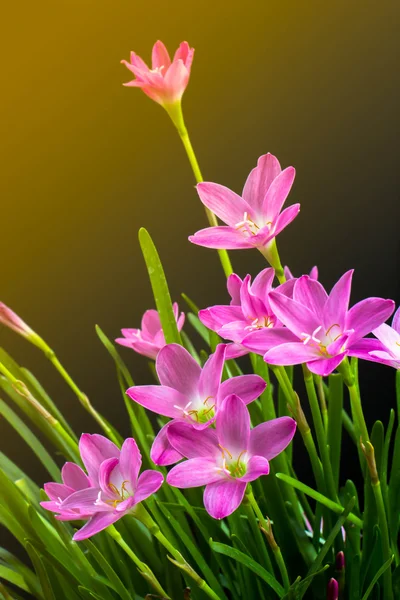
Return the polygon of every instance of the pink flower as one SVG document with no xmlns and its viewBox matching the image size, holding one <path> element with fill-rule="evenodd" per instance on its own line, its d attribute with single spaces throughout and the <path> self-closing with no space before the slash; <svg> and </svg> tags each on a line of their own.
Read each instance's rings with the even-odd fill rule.
<svg viewBox="0 0 400 600">
<path fill-rule="evenodd" d="M 220 218 L 228 226 L 219 226 L 204 229 L 189 237 L 190 241 L 201 246 L 220 249 L 258 248 L 263 249 L 296 217 L 300 209 L 300 204 L 292 205 L 281 212 L 282 207 L 291 189 L 295 175 L 295 170 L 292 166 L 282 170 L 276 157 L 268 153 L 260 157 L 257 165 L 250 174 L 243 189 L 242 197 L 222 185 L 204 182 L 197 185 L 197 190 L 203 204 Z"/>
<path fill-rule="evenodd" d="M 141 323 L 141 329 L 122 329 L 123 338 L 117 338 L 115 341 L 121 345 L 131 348 L 140 354 L 152 359 L 156 358 L 159 352 L 166 344 L 158 312 L 153 309 L 145 311 Z M 173 308 L 179 332 L 184 325 L 185 317 L 184 313 L 179 314 L 178 304 L 174 302 Z"/>
<path fill-rule="evenodd" d="M 269 293 L 273 290 L 272 285 L 275 274 L 273 268 L 266 268 L 258 274 L 252 284 L 250 274 L 243 280 L 235 274 L 230 275 L 227 281 L 227 287 L 232 299 L 230 305 L 219 305 L 207 308 L 199 311 L 199 318 L 202 323 L 225 339 L 230 340 L 234 343 L 227 346 L 226 358 L 235 358 L 249 352 L 240 342 L 251 332 L 255 331 L 268 330 L 273 339 L 277 329 L 282 329 L 282 324 L 276 317 L 271 308 L 268 297 Z M 294 283 L 293 279 L 276 288 L 281 293 L 292 294 Z"/>
<path fill-rule="evenodd" d="M 286 280 L 290 280 L 295 279 L 295 278 L 287 265 L 284 268 L 284 273 Z M 310 270 L 309 276 L 311 279 L 315 279 L 318 280 L 318 268 L 319 267 L 315 266 Z"/>
<path fill-rule="evenodd" d="M 15 313 L 8 307 L 5 304 L 0 302 L 0 323 L 13 330 L 24 337 L 29 338 L 36 337 L 35 332 Z"/>
<path fill-rule="evenodd" d="M 381 343 L 382 348 L 370 351 L 369 355 L 369 359 L 378 362 L 394 367 L 396 369 L 400 369 L 400 309 L 399 307 L 393 317 L 392 324 L 391 326 L 384 323 L 372 331 L 372 332 Z"/>
<path fill-rule="evenodd" d="M 188 42 L 182 42 L 175 54 L 172 62 L 165 46 L 161 41 L 157 41 L 153 46 L 152 55 L 152 68 L 150 69 L 142 59 L 132 51 L 130 57 L 130 62 L 123 60 L 121 61 L 137 78 L 123 85 L 130 87 L 138 87 L 142 89 L 145 94 L 158 103 L 165 107 L 180 102 L 183 94 L 188 84 L 194 52 L 194 49 L 189 47 Z"/>
<path fill-rule="evenodd" d="M 79 444 L 80 455 L 87 471 L 88 476 L 76 465 L 69 466 L 63 474 L 64 485 L 51 483 L 44 486 L 52 502 L 41 502 L 43 507 L 54 512 L 59 512 L 59 518 L 63 520 L 80 519 L 90 519 L 72 538 L 77 541 L 93 536 L 130 512 L 134 512 L 134 507 L 159 489 L 163 481 L 162 473 L 152 470 L 145 471 L 139 476 L 141 464 L 141 454 L 133 438 L 126 439 L 120 451 L 110 440 L 100 435 L 82 434 Z"/>
<path fill-rule="evenodd" d="M 283 417 L 260 424 L 251 430 L 249 412 L 244 402 L 237 395 L 230 395 L 224 401 L 217 415 L 215 429 L 195 430 L 185 423 L 175 423 L 170 426 L 168 436 L 173 446 L 188 459 L 172 468 L 167 477 L 167 482 L 172 486 L 182 488 L 205 486 L 204 497 L 204 505 L 207 511 L 213 518 L 221 519 L 233 513 L 241 504 L 247 484 L 261 476 L 269 473 L 269 461 L 285 449 L 294 436 L 296 425 L 295 421 L 288 417 Z"/>
<path fill-rule="evenodd" d="M 329 295 L 318 281 L 304 275 L 295 281 L 293 292 L 293 299 L 276 291 L 270 293 L 269 300 L 272 310 L 288 330 L 279 340 L 279 335 L 271 342 L 270 338 L 262 332 L 250 333 L 243 341 L 243 345 L 256 352 L 265 352 L 264 359 L 267 363 L 277 365 L 292 365 L 306 363 L 311 372 L 319 375 L 326 376 L 333 372 L 346 355 L 367 358 L 369 352 L 381 348 L 381 343 L 374 339 L 361 339 L 382 324 L 394 311 L 394 301 L 377 298 L 367 298 L 348 309 L 353 271 L 347 271 L 335 285 Z M 291 341 L 287 335 L 292 335 Z"/>
<path fill-rule="evenodd" d="M 339 596 L 339 586 L 337 580 L 333 578 L 331 578 L 328 584 L 327 591 L 327 600 L 338 600 Z"/>
<path fill-rule="evenodd" d="M 245 403 L 251 402 L 262 394 L 266 386 L 265 380 L 256 375 L 244 375 L 231 378 L 221 383 L 225 354 L 225 346 L 221 343 L 202 368 L 182 346 L 175 344 L 169 344 L 159 352 L 156 362 L 156 369 L 161 385 L 147 385 L 130 387 L 126 393 L 130 398 L 142 406 L 156 413 L 180 421 L 185 421 L 194 429 L 205 429 L 215 421 L 223 399 L 233 393 L 241 397 Z M 172 465 L 183 457 L 169 443 L 168 432 L 172 422 L 168 422 L 160 431 L 155 438 L 151 451 L 151 458 L 156 465 Z"/>
</svg>

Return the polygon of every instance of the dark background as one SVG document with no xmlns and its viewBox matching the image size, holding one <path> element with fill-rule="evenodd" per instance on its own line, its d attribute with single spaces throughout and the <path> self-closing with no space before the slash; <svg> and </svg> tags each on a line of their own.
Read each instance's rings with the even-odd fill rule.
<svg viewBox="0 0 400 600">
<path fill-rule="evenodd" d="M 399 2 L 367 2 L 247 2 L 149 3 L 123 0 L 115 3 L 70 0 L 47 5 L 8 6 L 3 37 L 2 66 L 0 180 L 2 202 L 0 240 L 1 272 L 1 298 L 45 338 L 98 409 L 127 436 L 128 423 L 110 359 L 95 335 L 95 322 L 113 339 L 122 327 L 138 327 L 143 312 L 154 304 L 137 240 L 139 226 L 148 228 L 161 254 L 174 300 L 184 291 L 202 307 L 226 301 L 225 281 L 215 252 L 190 245 L 186 237 L 207 224 L 183 150 L 165 112 L 138 90 L 121 87 L 131 77 L 118 62 L 133 50 L 148 60 L 153 43 L 160 37 L 172 51 L 185 38 L 196 48 L 191 81 L 184 98 L 185 116 L 205 179 L 225 184 L 239 193 L 258 156 L 269 151 L 277 155 L 283 167 L 295 165 L 298 175 L 288 203 L 301 202 L 301 215 L 278 237 L 282 260 L 297 276 L 318 264 L 321 282 L 329 289 L 345 270 L 355 268 L 353 303 L 369 295 L 400 299 L 398 154 L 400 90 L 398 77 L 399 29 Z M 33 370 L 79 433 L 98 429 L 40 352 L 2 327 L 0 341 L 20 363 Z M 385 422 L 394 403 L 393 370 L 369 364 L 362 367 L 364 404 L 369 424 L 378 417 Z M 47 476 L 19 437 L 0 420 L 0 448 L 40 483 Z M 238 251 L 230 253 L 237 274 L 256 273 L 266 265 L 258 251 Z M 151 381 L 146 360 L 126 349 L 120 350 L 138 384 Z"/>
</svg>

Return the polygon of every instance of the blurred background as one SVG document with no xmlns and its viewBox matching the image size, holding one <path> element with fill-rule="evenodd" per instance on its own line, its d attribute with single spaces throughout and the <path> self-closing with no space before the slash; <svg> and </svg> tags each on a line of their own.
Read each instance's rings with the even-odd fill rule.
<svg viewBox="0 0 400 600">
<path fill-rule="evenodd" d="M 303 208 L 298 218 L 278 237 L 282 260 L 297 276 L 318 264 L 321 282 L 329 289 L 348 268 L 355 268 L 353 303 L 369 295 L 400 299 L 399 177 L 398 156 L 400 90 L 398 72 L 400 9 L 396 1 L 336 3 L 272 1 L 190 2 L 96 1 L 60 0 L 56 3 L 9 4 L 2 34 L 1 155 L 1 300 L 10 306 L 54 348 L 62 362 L 101 412 L 126 435 L 130 433 L 112 362 L 94 332 L 97 322 L 111 339 L 119 336 L 121 327 L 138 327 L 143 312 L 154 305 L 137 238 L 139 226 L 149 228 L 163 261 L 174 300 L 184 291 L 202 307 L 227 301 L 224 279 L 216 252 L 190 245 L 186 237 L 207 224 L 182 146 L 165 112 L 139 90 L 121 87 L 133 77 L 119 62 L 133 50 L 148 61 L 153 43 L 161 38 L 172 52 L 184 38 L 196 49 L 191 80 L 184 97 L 185 118 L 205 179 L 225 184 L 239 193 L 258 156 L 269 151 L 278 157 L 283 167 L 295 165 L 298 175 L 288 203 L 300 202 Z M 98 428 L 39 351 L 2 327 L 0 342 L 19 362 L 34 372 L 78 431 L 96 432 Z M 368 422 L 380 417 L 385 423 L 394 400 L 394 371 L 370 364 L 362 366 L 364 399 Z M 23 441 L 0 420 L 0 448 L 40 482 L 48 478 Z M 237 274 L 256 273 L 266 265 L 258 251 L 238 251 L 230 253 Z M 120 351 L 138 384 L 151 381 L 146 359 L 123 347 Z M 386 384 L 380 390 L 375 383 L 379 377 Z"/>
</svg>

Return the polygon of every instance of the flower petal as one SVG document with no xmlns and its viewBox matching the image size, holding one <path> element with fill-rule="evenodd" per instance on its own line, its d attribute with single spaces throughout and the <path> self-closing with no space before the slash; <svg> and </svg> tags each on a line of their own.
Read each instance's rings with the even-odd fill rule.
<svg viewBox="0 0 400 600">
<path fill-rule="evenodd" d="M 400 334 L 396 330 L 385 323 L 381 325 L 372 331 L 372 332 L 385 347 L 393 350 L 396 346 L 399 347 L 400 352 Z"/>
<path fill-rule="evenodd" d="M 266 268 L 261 271 L 255 278 L 251 286 L 251 293 L 256 296 L 263 300 L 264 304 L 266 304 L 268 295 L 272 290 L 272 286 L 275 275 L 275 272 L 273 268 Z"/>
<path fill-rule="evenodd" d="M 154 470 L 146 470 L 139 476 L 134 496 L 134 503 L 137 504 L 147 498 L 151 495 L 157 492 L 161 486 L 164 480 L 162 473 Z"/>
<path fill-rule="evenodd" d="M 286 343 L 275 347 L 266 352 L 263 359 L 269 364 L 284 366 L 286 366 L 307 363 L 320 357 L 317 349 L 299 342 L 295 342 L 291 343 Z"/>
<path fill-rule="evenodd" d="M 197 190 L 203 204 L 225 223 L 233 228 L 244 219 L 244 214 L 247 213 L 248 218 L 255 220 L 255 214 L 252 208 L 244 199 L 228 188 L 219 184 L 207 182 L 197 184 Z"/>
<path fill-rule="evenodd" d="M 292 187 L 296 173 L 294 167 L 288 167 L 276 176 L 272 182 L 265 196 L 262 207 L 262 211 L 265 221 L 273 222 L 277 217 Z"/>
<path fill-rule="evenodd" d="M 162 427 L 155 438 L 151 448 L 150 455 L 151 460 L 158 466 L 167 466 L 180 461 L 184 456 L 174 449 L 167 436 L 167 428 L 175 421 L 171 421 Z"/>
<path fill-rule="evenodd" d="M 289 297 L 276 292 L 271 292 L 269 296 L 270 303 L 272 310 L 279 320 L 300 339 L 304 338 L 304 334 L 311 334 L 321 325 L 321 321 L 317 317 L 310 309 Z"/>
<path fill-rule="evenodd" d="M 251 351 L 263 355 L 272 348 L 290 342 L 298 342 L 298 337 L 288 329 L 283 327 L 277 327 L 273 328 L 266 328 L 257 330 L 250 333 L 242 340 L 242 344 Z"/>
<path fill-rule="evenodd" d="M 75 489 L 66 485 L 58 483 L 52 482 L 44 484 L 44 490 L 48 497 L 52 500 L 56 500 L 59 502 L 64 500 L 75 492 Z"/>
<path fill-rule="evenodd" d="M 293 293 L 293 299 L 308 308 L 317 315 L 317 316 L 321 323 L 323 319 L 323 313 L 325 304 L 328 298 L 328 295 L 322 285 L 317 281 L 304 274 L 295 282 Z"/>
<path fill-rule="evenodd" d="M 393 317 L 392 322 L 392 328 L 399 333 L 400 333 L 400 306 L 396 311 Z"/>
<path fill-rule="evenodd" d="M 243 282 L 241 278 L 237 275 L 233 273 L 228 277 L 227 282 L 227 286 L 228 292 L 231 297 L 231 302 L 230 304 L 235 306 L 240 304 L 240 289 Z"/>
<path fill-rule="evenodd" d="M 93 487 L 82 490 L 77 491 L 69 496 L 62 502 L 61 506 L 61 510 L 72 509 L 78 509 L 84 512 L 89 512 L 93 513 L 101 510 L 101 507 L 97 506 L 96 502 L 98 498 L 100 490 Z"/>
<path fill-rule="evenodd" d="M 328 330 L 333 324 L 337 324 L 342 332 L 345 328 L 346 318 L 350 298 L 353 270 L 350 270 L 344 274 L 334 286 L 331 291 L 328 299 L 325 305 L 323 322 L 326 330 Z M 348 325 L 347 328 L 351 328 Z"/>
<path fill-rule="evenodd" d="M 208 398 L 216 400 L 223 370 L 225 357 L 225 350 L 226 346 L 219 343 L 214 353 L 210 355 L 203 367 L 200 377 L 198 388 L 198 390 L 200 397 L 203 401 Z"/>
<path fill-rule="evenodd" d="M 122 445 L 119 463 L 120 469 L 123 479 L 129 481 L 134 489 L 142 463 L 141 454 L 135 440 L 132 438 L 127 438 Z"/>
<path fill-rule="evenodd" d="M 311 372 L 324 377 L 330 375 L 337 367 L 341 362 L 348 352 L 343 352 L 331 358 L 327 359 L 323 359 L 317 360 L 307 363 L 308 368 Z"/>
<path fill-rule="evenodd" d="M 176 102 L 180 100 L 188 84 L 190 73 L 181 59 L 178 59 L 172 63 L 166 72 L 164 78 L 166 89 L 165 101 L 169 103 L 172 102 Z"/>
<path fill-rule="evenodd" d="M 247 320 L 252 321 L 258 318 L 261 318 L 267 316 L 268 311 L 263 301 L 258 297 L 250 291 L 250 286 L 251 276 L 247 275 L 245 278 L 241 287 L 240 295 L 241 303 L 243 314 Z"/>
<path fill-rule="evenodd" d="M 198 487 L 218 481 L 222 478 L 225 478 L 224 473 L 218 469 L 216 462 L 214 458 L 202 458 L 193 458 L 178 464 L 171 469 L 167 476 L 167 483 L 174 487 L 185 488 Z"/>
<path fill-rule="evenodd" d="M 218 331 L 221 327 L 227 323 L 229 323 L 243 319 L 243 314 L 240 306 L 224 305 L 216 305 L 199 311 L 198 316 L 200 320 L 205 326 L 214 331 Z"/>
<path fill-rule="evenodd" d="M 163 66 L 163 75 L 171 64 L 170 56 L 165 46 L 162 42 L 158 40 L 154 45 L 152 51 L 152 69 L 159 69 Z"/>
<path fill-rule="evenodd" d="M 79 452 L 90 479 L 95 484 L 97 483 L 98 473 L 100 465 L 106 459 L 115 457 L 119 458 L 120 452 L 116 445 L 105 437 L 99 434 L 82 434 L 79 443 Z"/>
<path fill-rule="evenodd" d="M 288 207 L 281 212 L 277 218 L 274 224 L 273 237 L 275 237 L 289 225 L 298 215 L 300 211 L 300 204 L 296 203 Z"/>
<path fill-rule="evenodd" d="M 162 328 L 158 312 L 153 309 L 148 309 L 143 315 L 141 322 L 141 328 L 143 333 L 148 335 L 150 339 L 154 337 Z"/>
<path fill-rule="evenodd" d="M 224 479 L 207 485 L 205 489 L 203 499 L 206 510 L 214 519 L 221 519 L 226 517 L 233 513 L 240 505 L 243 499 L 247 484 L 239 480 Z"/>
<path fill-rule="evenodd" d="M 228 396 L 232 394 L 239 396 L 244 403 L 247 404 L 251 402 L 257 398 L 264 392 L 267 385 L 263 378 L 257 375 L 250 374 L 248 375 L 242 375 L 227 379 L 220 386 L 218 394 L 218 401 L 221 402 Z"/>
<path fill-rule="evenodd" d="M 159 346 L 153 343 L 145 341 L 139 338 L 135 339 L 133 338 L 119 338 L 115 339 L 115 342 L 123 346 L 128 347 L 132 349 L 136 352 L 151 359 L 155 360 L 163 344 Z"/>
<path fill-rule="evenodd" d="M 232 227 L 218 226 L 213 227 L 209 227 L 196 232 L 193 236 L 189 236 L 189 241 L 197 245 L 210 248 L 219 249 L 228 249 L 226 250 L 252 248 L 255 247 L 250 238 L 246 237 L 241 231 Z"/>
<path fill-rule="evenodd" d="M 61 473 L 62 479 L 65 485 L 71 488 L 76 491 L 77 490 L 84 489 L 90 486 L 90 481 L 88 477 L 81 467 L 71 462 L 66 462 L 62 468 Z"/>
<path fill-rule="evenodd" d="M 180 45 L 175 53 L 173 60 L 174 61 L 181 59 L 184 63 L 189 72 L 193 61 L 194 49 L 190 48 L 189 44 L 185 41 L 180 44 Z"/>
<path fill-rule="evenodd" d="M 167 386 L 176 390 L 188 398 L 197 396 L 198 388 L 201 372 L 201 368 L 195 360 L 185 348 L 178 344 L 168 344 L 159 352 L 156 363 L 156 369 L 160 382 L 163 386 Z"/>
<path fill-rule="evenodd" d="M 217 435 L 215 429 L 208 429 L 198 430 L 193 428 L 189 423 L 177 422 L 170 422 L 167 432 L 167 436 L 173 448 L 183 456 L 190 459 L 201 457 L 216 457 L 221 453 L 218 443 Z"/>
<path fill-rule="evenodd" d="M 165 417 L 178 418 L 182 417 L 183 411 L 188 402 L 188 398 L 175 389 L 162 385 L 140 385 L 129 388 L 126 392 L 129 397 L 142 406 L 156 413 Z"/>
<path fill-rule="evenodd" d="M 268 153 L 258 158 L 257 166 L 250 172 L 243 190 L 243 197 L 254 209 L 258 215 L 262 215 L 262 210 L 263 202 L 267 192 L 275 178 L 281 173 L 281 167 L 278 160 L 274 155 Z"/>
<path fill-rule="evenodd" d="M 96 534 L 105 529 L 110 525 L 114 523 L 123 516 L 123 513 L 119 513 L 117 511 L 113 512 L 107 512 L 97 513 L 92 517 L 90 519 L 73 537 L 73 541 L 80 541 L 88 538 Z"/>
<path fill-rule="evenodd" d="M 356 304 L 349 310 L 346 321 L 346 328 L 355 330 L 352 338 L 357 339 L 361 338 L 377 328 L 387 320 L 393 312 L 396 304 L 391 300 L 386 300 L 379 298 L 368 298 Z"/>
<path fill-rule="evenodd" d="M 257 479 L 263 475 L 268 475 L 270 471 L 270 466 L 268 460 L 262 456 L 252 456 L 247 464 L 247 469 L 245 475 L 237 479 L 243 482 L 249 482 L 253 481 Z"/>
<path fill-rule="evenodd" d="M 266 459 L 271 460 L 285 449 L 292 440 L 296 430 L 296 421 L 289 417 L 280 417 L 260 424 L 252 429 L 250 435 L 249 452 L 253 455 L 261 456 Z"/>
<path fill-rule="evenodd" d="M 218 410 L 216 420 L 216 429 L 220 445 L 227 449 L 232 454 L 240 453 L 248 448 L 250 433 L 250 418 L 248 410 L 244 402 L 237 396 L 233 394 L 225 398 Z"/>
</svg>

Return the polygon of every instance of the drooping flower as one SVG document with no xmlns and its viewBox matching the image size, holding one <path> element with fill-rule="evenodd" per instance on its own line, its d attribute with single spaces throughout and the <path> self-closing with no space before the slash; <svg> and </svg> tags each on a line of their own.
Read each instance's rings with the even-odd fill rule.
<svg viewBox="0 0 400 600">
<path fill-rule="evenodd" d="M 150 309 L 145 312 L 142 318 L 141 325 L 141 329 L 122 329 L 123 338 L 117 338 L 115 341 L 119 344 L 131 348 L 140 354 L 152 359 L 156 358 L 159 352 L 166 344 L 158 312 L 154 309 Z M 185 322 L 185 313 L 179 313 L 178 303 L 173 303 L 173 309 L 178 329 L 180 332 Z"/>
<path fill-rule="evenodd" d="M 159 352 L 156 362 L 156 370 L 161 385 L 153 385 L 135 386 L 128 389 L 126 393 L 133 400 L 151 411 L 170 418 L 187 422 L 190 426 L 196 429 L 202 429 L 206 428 L 215 421 L 221 403 L 226 396 L 235 393 L 246 403 L 253 401 L 265 391 L 266 383 L 262 378 L 256 375 L 244 375 L 231 378 L 221 383 L 221 379 L 225 356 L 225 345 L 219 344 L 202 369 L 185 348 L 177 344 L 169 344 Z M 154 441 L 151 451 L 151 458 L 157 465 L 167 465 L 175 463 L 183 457 L 170 445 L 168 436 L 169 422 L 160 431 Z"/>
<path fill-rule="evenodd" d="M 227 287 L 232 299 L 230 305 L 219 305 L 207 308 L 199 311 L 199 318 L 203 324 L 212 330 L 217 332 L 220 336 L 233 342 L 233 344 L 228 345 L 226 353 L 227 358 L 236 358 L 250 351 L 240 343 L 251 331 L 268 330 L 273 339 L 275 328 L 282 329 L 282 325 L 273 312 L 269 302 L 268 296 L 271 291 L 275 274 L 273 268 L 266 268 L 258 274 L 251 284 L 251 275 L 247 275 L 243 281 L 236 274 L 232 274 L 227 281 Z M 294 284 L 294 280 L 290 280 L 277 288 L 281 293 L 292 294 Z M 286 333 L 287 329 L 281 335 Z"/>
<path fill-rule="evenodd" d="M 130 62 L 124 60 L 120 61 L 135 75 L 135 79 L 123 85 L 130 87 L 138 87 L 142 89 L 144 93 L 152 99 L 166 108 L 180 101 L 189 81 L 192 61 L 193 61 L 194 49 L 189 47 L 188 42 L 182 42 L 176 52 L 172 61 L 165 46 L 161 41 L 157 41 L 153 46 L 152 55 L 152 65 L 151 70 L 147 65 L 140 57 L 133 52 L 130 55 Z"/>
<path fill-rule="evenodd" d="M 251 171 L 243 190 L 242 197 L 224 186 L 214 183 L 206 182 L 197 184 L 197 190 L 203 204 L 220 218 L 227 225 L 208 228 L 204 229 L 189 237 L 190 241 L 201 246 L 220 249 L 265 248 L 297 215 L 300 209 L 300 204 L 292 205 L 281 212 L 282 207 L 291 189 L 295 175 L 295 169 L 291 166 L 282 171 L 278 159 L 270 153 L 259 157 L 257 166 Z"/>
<path fill-rule="evenodd" d="M 288 266 L 284 266 L 284 273 L 286 280 L 290 280 L 295 279 L 295 278 L 292 273 Z M 314 266 L 311 270 L 309 274 L 309 278 L 314 279 L 318 280 L 318 267 Z"/>
<path fill-rule="evenodd" d="M 270 338 L 262 332 L 250 333 L 243 341 L 243 345 L 256 352 L 263 353 L 265 362 L 276 365 L 290 365 L 306 363 L 311 372 L 324 376 L 333 372 L 346 355 L 368 358 L 368 352 L 382 348 L 379 341 L 363 337 L 383 323 L 394 311 L 394 301 L 377 298 L 367 298 L 348 309 L 353 271 L 347 271 L 333 287 L 329 296 L 321 284 L 307 276 L 301 277 L 294 283 L 293 299 L 275 291 L 270 293 L 269 300 L 273 311 L 294 338 L 290 341 L 286 335 L 282 335 L 281 340 L 275 338 L 272 346 Z"/>
<path fill-rule="evenodd" d="M 56 502 L 42 503 L 43 507 L 60 514 L 60 518 L 67 516 L 71 519 L 89 519 L 87 523 L 75 534 L 73 539 L 77 541 L 85 539 L 101 531 L 127 514 L 134 511 L 136 505 L 157 491 L 163 483 L 163 474 L 153 470 L 148 470 L 139 475 L 141 464 L 141 455 L 134 439 L 130 437 L 124 441 L 121 450 L 109 440 L 103 436 L 96 434 L 84 434 L 80 437 L 79 448 L 82 460 L 86 468 L 88 476 L 83 471 L 77 472 L 78 466 L 74 465 L 73 474 L 75 479 L 79 479 L 79 487 L 64 486 L 64 489 L 54 488 L 57 484 L 46 484 L 45 489 L 50 491 L 53 496 L 59 489 L 62 493 Z M 72 468 L 68 467 L 68 476 L 72 472 Z M 67 495 L 70 487 L 72 491 Z M 85 488 L 84 483 L 89 483 Z"/>
<path fill-rule="evenodd" d="M 248 483 L 263 475 L 268 475 L 270 469 L 269 461 L 285 449 L 294 436 L 296 425 L 295 421 L 289 417 L 283 417 L 263 423 L 251 430 L 249 412 L 243 401 L 234 394 L 226 397 L 216 417 L 216 429 L 195 430 L 185 423 L 175 423 L 170 426 L 168 435 L 175 448 L 188 459 L 172 468 L 167 477 L 167 482 L 172 486 L 182 488 L 205 486 L 204 495 L 204 505 L 208 513 L 216 519 L 221 519 L 229 515 L 237 509 L 241 503 Z"/>
<path fill-rule="evenodd" d="M 396 369 L 400 369 L 400 306 L 393 316 L 392 325 L 390 326 L 384 323 L 372 331 L 372 332 L 381 343 L 383 348 L 369 351 L 369 359 L 378 362 L 382 363 L 395 368 Z"/>
</svg>

